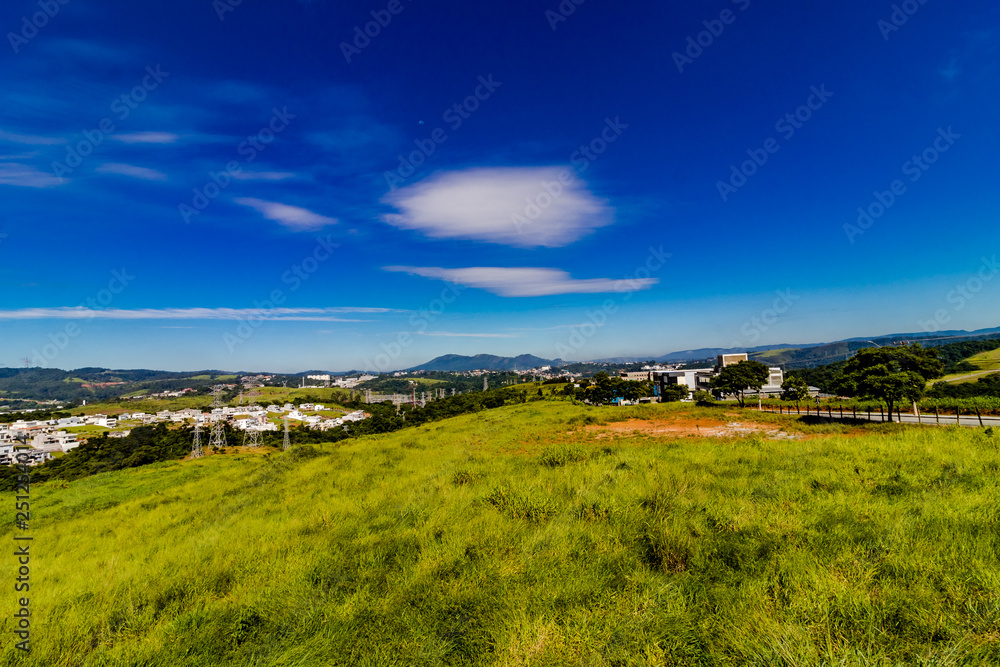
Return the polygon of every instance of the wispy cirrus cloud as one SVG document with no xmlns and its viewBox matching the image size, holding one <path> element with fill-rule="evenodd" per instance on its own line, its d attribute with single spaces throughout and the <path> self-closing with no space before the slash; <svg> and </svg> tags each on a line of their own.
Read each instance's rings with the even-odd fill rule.
<svg viewBox="0 0 1000 667">
<path fill-rule="evenodd" d="M 0 185 L 6 185 L 18 187 L 45 188 L 61 185 L 66 182 L 64 178 L 59 178 L 47 172 L 42 171 L 33 166 L 12 162 L 7 163 L 0 163 Z"/>
<path fill-rule="evenodd" d="M 470 333 L 458 332 L 435 331 L 431 332 L 416 332 L 418 335 L 436 337 L 460 337 L 483 338 L 515 338 L 520 337 L 515 334 L 493 333 Z"/>
<path fill-rule="evenodd" d="M 192 308 L 96 309 L 80 306 L 72 307 L 29 308 L 13 310 L 0 310 L 0 320 L 82 319 L 137 320 L 236 320 L 265 317 L 270 320 L 295 321 L 367 322 L 372 320 L 346 319 L 338 316 L 345 314 L 379 314 L 401 312 L 393 309 L 365 307 L 299 308 L 270 308 L 266 309 L 248 308 Z"/>
<path fill-rule="evenodd" d="M 449 238 L 482 241 L 519 247 L 563 247 L 599 228 L 613 223 L 614 212 L 605 201 L 595 196 L 567 167 L 524 167 L 520 168 L 484 168 L 439 174 L 419 183 L 399 189 L 385 196 L 382 201 L 397 208 L 399 212 L 383 216 L 384 221 L 397 228 L 418 231 L 432 238 Z"/>
<path fill-rule="evenodd" d="M 337 219 L 323 216 L 307 209 L 276 202 L 271 202 L 253 198 L 235 198 L 234 203 L 255 209 L 266 218 L 277 222 L 292 229 L 299 230 L 310 230 L 339 223 Z"/>
<path fill-rule="evenodd" d="M 5 142 L 26 145 L 57 145 L 66 143 L 66 139 L 61 137 L 52 137 L 36 135 L 31 135 L 15 133 L 0 130 L 0 142 Z"/>
<path fill-rule="evenodd" d="M 262 171 L 261 172 L 242 171 L 231 174 L 235 180 L 254 181 L 277 181 L 290 179 L 295 177 L 296 173 L 288 172 Z"/>
<path fill-rule="evenodd" d="M 96 169 L 97 172 L 115 174 L 150 181 L 164 181 L 168 180 L 167 175 L 160 171 L 149 168 L 126 164 L 118 163 L 108 163 L 100 165 Z"/>
<path fill-rule="evenodd" d="M 464 286 L 482 289 L 503 297 L 530 297 L 569 294 L 585 294 L 633 291 L 648 289 L 659 282 L 656 278 L 622 280 L 608 279 L 575 279 L 567 272 L 555 268 L 477 267 L 451 269 L 435 267 L 386 266 L 384 271 L 401 272 L 428 278 L 443 280 Z"/>
<path fill-rule="evenodd" d="M 180 135 L 167 132 L 135 132 L 131 133 L 115 134 L 110 137 L 115 141 L 128 144 L 172 144 L 180 141 Z"/>
</svg>

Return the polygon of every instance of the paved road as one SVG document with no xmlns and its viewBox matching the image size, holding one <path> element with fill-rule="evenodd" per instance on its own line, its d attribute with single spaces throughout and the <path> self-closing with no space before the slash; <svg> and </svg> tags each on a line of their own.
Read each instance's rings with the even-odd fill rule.
<svg viewBox="0 0 1000 667">
<path fill-rule="evenodd" d="M 918 417 L 912 414 L 902 413 L 898 419 L 893 414 L 893 421 L 901 421 L 905 423 L 932 425 L 939 424 L 943 426 L 950 425 L 958 425 L 977 428 L 995 426 L 1000 427 L 1000 417 L 983 416 L 981 419 L 974 415 L 964 415 L 959 418 L 954 415 L 941 415 L 936 418 L 934 414 L 922 414 Z M 782 414 L 818 416 L 824 419 L 842 419 L 839 410 L 835 409 L 830 413 L 825 409 L 821 409 L 818 415 L 816 409 L 795 411 L 785 409 Z M 877 412 L 871 412 L 871 421 L 876 422 L 889 421 L 885 415 L 881 415 Z M 850 411 L 844 410 L 843 419 L 854 419 L 853 415 Z M 868 420 L 868 413 L 858 412 L 857 419 Z M 776 412 L 765 408 L 764 412 Z"/>
<path fill-rule="evenodd" d="M 958 382 L 977 377 L 990 374 L 994 374 L 1000 372 L 1000 371 L 994 369 L 970 374 L 950 379 L 951 380 L 942 380 L 942 382 L 949 383 L 953 383 Z"/>
</svg>

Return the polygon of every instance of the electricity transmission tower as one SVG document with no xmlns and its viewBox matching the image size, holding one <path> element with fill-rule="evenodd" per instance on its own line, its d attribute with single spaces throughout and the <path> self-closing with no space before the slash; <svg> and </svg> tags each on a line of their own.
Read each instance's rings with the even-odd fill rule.
<svg viewBox="0 0 1000 667">
<path fill-rule="evenodd" d="M 283 450 L 288 450 L 290 447 L 290 439 L 288 419 L 286 415 L 284 418 L 284 427 L 283 446 Z"/>
<path fill-rule="evenodd" d="M 251 418 L 254 418 L 258 407 L 257 402 L 259 395 L 258 387 L 260 386 L 259 378 L 255 376 L 243 378 L 244 384 L 247 390 L 248 408 Z M 260 430 L 256 428 L 257 424 L 248 424 L 244 432 L 244 446 L 249 447 L 260 447 Z"/>
<path fill-rule="evenodd" d="M 194 427 L 193 443 L 191 455 L 192 459 L 199 458 L 203 456 L 201 441 L 200 423 L 196 421 Z"/>
<path fill-rule="evenodd" d="M 213 422 L 209 445 L 211 447 L 226 448 L 226 443 L 224 421 L 220 413 Z M 220 385 L 212 386 L 212 394 L 214 398 L 212 406 L 213 410 L 224 407 L 221 398 L 224 388 Z"/>
</svg>

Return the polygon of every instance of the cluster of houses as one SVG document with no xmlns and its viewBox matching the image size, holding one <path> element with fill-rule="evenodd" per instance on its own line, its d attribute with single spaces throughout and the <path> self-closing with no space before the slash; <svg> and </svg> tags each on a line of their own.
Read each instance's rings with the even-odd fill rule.
<svg viewBox="0 0 1000 667">
<path fill-rule="evenodd" d="M 314 414 L 328 410 L 324 404 L 302 404 L 299 408 L 288 402 L 282 406 L 226 407 L 216 408 L 207 413 L 195 409 L 163 410 L 153 414 L 140 412 L 126 413 L 117 416 L 97 415 L 67 417 L 60 419 L 33 421 L 20 420 L 9 424 L 0 424 L 0 465 L 12 465 L 16 453 L 27 458 L 28 465 L 37 465 L 51 458 L 54 452 L 68 452 L 86 440 L 62 429 L 84 426 L 96 426 L 115 429 L 126 423 L 132 425 L 147 425 L 164 422 L 181 423 L 189 421 L 200 424 L 209 424 L 221 421 L 229 422 L 234 428 L 242 430 L 275 431 L 279 427 L 268 417 L 277 416 L 305 424 L 314 429 L 325 430 L 342 426 L 347 423 L 359 421 L 371 416 L 361 410 L 333 417 Z M 108 433 L 108 437 L 126 437 L 131 430 L 116 430 Z"/>
<path fill-rule="evenodd" d="M 311 388 L 332 387 L 348 389 L 352 389 L 364 382 L 378 378 L 374 375 L 363 374 L 359 376 L 349 377 L 334 376 L 329 374 L 318 374 L 316 375 L 307 375 L 306 379 L 318 381 L 324 383 L 321 385 L 305 385 L 303 381 L 302 388 Z"/>
</svg>

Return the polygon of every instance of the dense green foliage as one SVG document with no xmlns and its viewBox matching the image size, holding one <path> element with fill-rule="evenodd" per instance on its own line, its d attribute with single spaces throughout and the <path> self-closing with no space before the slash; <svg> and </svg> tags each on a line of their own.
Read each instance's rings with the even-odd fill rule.
<svg viewBox="0 0 1000 667">
<path fill-rule="evenodd" d="M 641 665 L 935 666 L 1000 664 L 999 603 L 1000 545 L 996 538 L 996 509 L 1000 504 L 1000 440 L 984 430 L 871 426 L 844 438 L 838 425 L 812 426 L 766 414 L 760 418 L 814 437 L 804 440 L 643 436 L 604 438 L 582 426 L 610 418 L 716 419 L 724 412 L 682 404 L 610 410 L 543 400 L 402 431 L 268 455 L 211 456 L 198 461 L 172 461 L 56 485 L 32 485 L 34 545 L 45 546 L 32 573 L 32 654 L 23 655 L 6 639 L 0 647 L 0 662 L 14 666 L 143 665 L 147 667 L 248 666 Z M 14 619 L 0 616 L 0 636 L 11 637 Z M 9 543 L 14 527 L 5 521 L 0 537 Z"/>
<path fill-rule="evenodd" d="M 743 361 L 724 367 L 712 380 L 711 387 L 717 392 L 724 395 L 732 395 L 736 397 L 741 407 L 744 405 L 745 392 L 752 389 L 759 391 L 767 382 L 770 376 L 769 366 L 756 361 Z"/>
<path fill-rule="evenodd" d="M 831 394 L 836 393 L 836 384 L 843 372 L 847 362 L 845 361 L 841 361 L 830 364 L 812 368 L 791 370 L 787 372 L 786 377 L 797 377 L 803 380 L 806 384 L 817 388 L 823 393 Z"/>
<path fill-rule="evenodd" d="M 976 382 L 953 383 L 939 382 L 932 385 L 928 392 L 929 396 L 937 398 L 959 398 L 988 397 L 1000 397 L 1000 374 L 994 374 L 979 378 Z"/>
<path fill-rule="evenodd" d="M 915 401 L 923 395 L 927 380 L 942 376 L 944 367 L 937 355 L 937 350 L 915 345 L 861 349 L 846 364 L 843 375 L 835 385 L 839 393 L 849 396 L 885 401 L 890 422 L 896 405 L 902 401 Z"/>
<path fill-rule="evenodd" d="M 945 344 L 933 348 L 944 366 L 943 373 L 947 374 L 963 372 L 973 372 L 977 370 L 975 366 L 963 361 L 980 353 L 1000 348 L 1000 338 L 978 339 Z M 844 371 L 847 361 L 840 361 L 831 364 L 804 369 L 789 370 L 785 375 L 803 378 L 806 383 L 819 389 L 825 393 L 837 393 L 837 382 Z M 985 383 L 970 389 L 967 385 L 954 391 L 951 387 L 938 385 L 931 390 L 931 394 L 940 397 L 952 396 L 961 397 L 997 395 L 995 386 L 991 383 Z"/>
<path fill-rule="evenodd" d="M 801 377 L 792 376 L 785 379 L 782 384 L 782 392 L 781 396 L 782 400 L 791 402 L 798 404 L 809 398 L 809 388 L 807 384 Z"/>
<path fill-rule="evenodd" d="M 180 373 L 139 369 L 135 370 L 113 370 L 98 368 L 83 368 L 70 371 L 40 368 L 0 368 L 0 394 L 6 399 L 58 400 L 69 402 L 78 402 L 85 399 L 91 402 L 110 399 L 139 391 L 157 392 L 178 390 L 197 387 L 203 389 L 208 380 L 203 378 L 221 376 L 221 371 L 201 371 Z"/>
<path fill-rule="evenodd" d="M 661 402 L 674 402 L 686 399 L 690 396 L 690 389 L 685 385 L 667 385 L 663 387 L 660 393 Z"/>
<path fill-rule="evenodd" d="M 936 348 L 939 357 L 945 366 L 944 370 L 945 374 L 977 371 L 976 367 L 962 361 L 977 354 L 994 350 L 1000 348 L 1000 338 L 968 341 L 953 343 Z"/>
<path fill-rule="evenodd" d="M 592 381 L 583 381 L 580 388 L 576 389 L 575 396 L 577 400 L 589 402 L 594 405 L 607 405 L 613 403 L 618 399 L 633 401 L 653 394 L 652 382 L 640 382 L 628 381 L 618 376 L 609 376 L 607 372 L 601 371 L 594 376 Z"/>
</svg>

